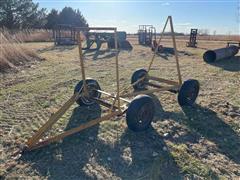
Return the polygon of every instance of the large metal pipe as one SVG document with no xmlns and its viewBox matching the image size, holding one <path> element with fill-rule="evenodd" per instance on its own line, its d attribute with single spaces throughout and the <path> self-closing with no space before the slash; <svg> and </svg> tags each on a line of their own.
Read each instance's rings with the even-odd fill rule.
<svg viewBox="0 0 240 180">
<path fill-rule="evenodd" d="M 210 63 L 214 62 L 218 60 L 232 57 L 238 53 L 239 49 L 239 47 L 237 46 L 230 46 L 228 47 L 219 49 L 211 50 L 206 51 L 203 56 L 204 61 Z"/>
</svg>

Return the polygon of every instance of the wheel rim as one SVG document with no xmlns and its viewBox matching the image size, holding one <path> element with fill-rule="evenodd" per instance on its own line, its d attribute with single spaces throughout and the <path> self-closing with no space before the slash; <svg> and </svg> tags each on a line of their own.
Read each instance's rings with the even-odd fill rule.
<svg viewBox="0 0 240 180">
<path fill-rule="evenodd" d="M 194 103 L 198 95 L 199 87 L 197 83 L 193 82 L 192 81 L 190 86 L 184 94 L 186 101 L 190 104 Z"/>
<path fill-rule="evenodd" d="M 144 104 L 140 109 L 138 113 L 137 120 L 137 122 L 140 126 L 145 127 L 151 120 L 153 116 L 152 110 L 152 106 L 148 103 L 146 104 Z"/>
<path fill-rule="evenodd" d="M 94 102 L 95 101 L 91 98 L 100 98 L 100 94 L 101 95 L 97 90 L 100 88 L 94 83 L 88 83 L 87 86 L 88 94 L 89 94 L 88 98 L 87 96 L 82 96 L 80 97 L 81 99 L 84 103 L 85 104 L 93 104 Z M 81 93 L 83 90 L 82 88 Z"/>
<path fill-rule="evenodd" d="M 187 100 L 191 101 L 195 99 L 196 95 L 196 89 L 197 91 L 196 87 L 192 87 L 194 88 L 190 89 L 186 96 Z"/>
<path fill-rule="evenodd" d="M 136 81 L 137 81 L 145 76 L 145 78 L 141 81 L 136 84 L 137 87 L 141 89 L 144 89 L 146 86 L 146 84 L 148 80 L 146 76 L 148 74 L 145 72 L 140 72 Z"/>
</svg>

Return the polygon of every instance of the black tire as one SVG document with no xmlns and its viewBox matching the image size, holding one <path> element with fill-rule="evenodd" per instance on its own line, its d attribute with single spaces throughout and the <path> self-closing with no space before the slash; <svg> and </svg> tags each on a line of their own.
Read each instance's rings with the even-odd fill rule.
<svg viewBox="0 0 240 180">
<path fill-rule="evenodd" d="M 147 85 L 146 83 L 150 80 L 147 77 L 147 71 L 144 69 L 139 69 L 137 70 L 133 73 L 133 74 L 131 78 L 131 84 L 135 83 L 137 81 L 144 76 L 145 76 L 144 80 L 134 85 L 133 86 L 134 90 L 145 90 L 147 89 Z"/>
<path fill-rule="evenodd" d="M 178 98 L 178 102 L 180 106 L 192 106 L 194 104 L 199 92 L 199 82 L 196 80 L 190 79 L 186 81 L 182 84 L 182 85 L 179 91 Z"/>
<path fill-rule="evenodd" d="M 143 131 L 149 128 L 154 117 L 155 110 L 154 109 L 154 103 L 151 97 L 147 95 L 138 95 L 130 103 L 126 113 L 126 121 L 129 129 L 136 132 Z"/>
<path fill-rule="evenodd" d="M 95 89 L 100 90 L 101 90 L 101 89 L 97 81 L 93 79 L 86 79 L 87 89 L 88 89 L 89 97 L 82 97 L 84 96 L 79 97 L 76 101 L 77 104 L 82 105 L 88 106 L 92 105 L 96 103 L 95 101 L 90 98 L 92 97 L 99 98 L 101 97 L 101 93 L 96 91 L 95 90 Z M 82 80 L 75 86 L 74 93 L 76 93 L 80 91 L 80 95 L 83 91 L 83 80 Z"/>
</svg>

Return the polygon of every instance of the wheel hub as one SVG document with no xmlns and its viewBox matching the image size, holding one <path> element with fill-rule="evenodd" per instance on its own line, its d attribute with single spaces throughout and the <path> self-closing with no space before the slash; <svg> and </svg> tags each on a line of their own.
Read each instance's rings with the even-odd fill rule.
<svg viewBox="0 0 240 180">
<path fill-rule="evenodd" d="M 88 102 L 92 101 L 93 96 L 94 97 L 98 97 L 98 93 L 99 94 L 97 90 L 97 87 L 93 84 L 87 84 L 87 93 L 88 91 L 87 95 L 83 95 L 82 98 L 83 100 Z"/>
<path fill-rule="evenodd" d="M 147 74 L 143 73 L 139 75 L 139 78 L 138 79 L 141 79 L 142 77 L 143 79 L 136 84 L 140 87 L 142 88 L 145 88 L 146 83 L 148 82 L 148 79 L 147 79 Z M 143 78 L 144 77 L 144 78 Z"/>
<path fill-rule="evenodd" d="M 143 124 L 144 126 L 144 123 L 148 123 L 146 121 L 147 118 L 148 120 L 151 115 L 150 111 L 151 112 L 149 109 L 149 107 L 146 103 L 146 105 L 142 106 L 140 110 L 139 111 L 138 118 L 138 122 L 139 124 Z"/>
</svg>

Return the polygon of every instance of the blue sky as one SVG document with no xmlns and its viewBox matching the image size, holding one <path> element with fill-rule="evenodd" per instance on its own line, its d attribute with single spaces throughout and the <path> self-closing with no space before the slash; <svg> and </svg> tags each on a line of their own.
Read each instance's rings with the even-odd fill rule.
<svg viewBox="0 0 240 180">
<path fill-rule="evenodd" d="M 240 34 L 240 0 L 187 0 L 170 0 L 168 1 L 152 0 L 93 0 L 34 0 L 34 2 L 38 2 L 41 8 L 45 8 L 49 11 L 53 8 L 60 10 L 65 6 L 69 6 L 76 9 L 79 9 L 87 20 L 90 26 L 112 26 L 116 27 L 120 30 L 124 30 L 132 33 L 137 32 L 138 26 L 140 24 L 151 24 L 155 26 L 158 32 L 160 32 L 168 15 L 172 15 L 174 24 L 175 31 L 187 33 L 191 28 L 208 29 L 211 35 L 215 29 L 217 34 Z"/>
</svg>

